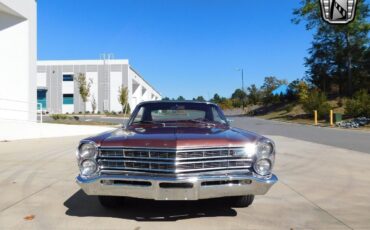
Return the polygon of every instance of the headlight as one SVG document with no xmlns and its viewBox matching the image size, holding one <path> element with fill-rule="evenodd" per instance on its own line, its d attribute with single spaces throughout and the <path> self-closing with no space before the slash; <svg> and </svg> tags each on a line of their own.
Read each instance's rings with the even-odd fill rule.
<svg viewBox="0 0 370 230">
<path fill-rule="evenodd" d="M 97 165 L 95 161 L 91 160 L 85 160 L 81 163 L 80 168 L 81 175 L 86 176 L 90 176 L 95 173 L 97 169 Z"/>
<path fill-rule="evenodd" d="M 271 171 L 274 163 L 275 158 L 275 154 L 274 145 L 272 141 L 268 139 L 263 139 L 257 142 L 256 152 L 256 156 L 254 166 L 254 171 L 260 175 L 263 176 L 269 175 Z"/>
<path fill-rule="evenodd" d="M 270 172 L 272 166 L 271 162 L 267 159 L 261 159 L 257 161 L 254 165 L 254 170 L 259 174 L 263 176 L 268 175 Z"/>
<path fill-rule="evenodd" d="M 96 145 L 92 143 L 85 143 L 80 146 L 78 152 L 79 157 L 83 159 L 91 159 L 95 157 L 97 151 L 96 150 Z"/>
<path fill-rule="evenodd" d="M 273 147 L 271 143 L 267 141 L 261 141 L 263 142 L 259 142 L 257 148 L 257 152 L 259 156 L 259 158 L 269 158 L 270 156 L 273 152 Z"/>
</svg>

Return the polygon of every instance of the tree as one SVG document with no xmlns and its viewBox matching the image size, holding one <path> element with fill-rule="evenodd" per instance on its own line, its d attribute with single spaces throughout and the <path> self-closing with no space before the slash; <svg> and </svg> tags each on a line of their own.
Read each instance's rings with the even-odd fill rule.
<svg viewBox="0 0 370 230">
<path fill-rule="evenodd" d="M 210 100 L 211 102 L 216 103 L 216 104 L 221 102 L 221 98 L 217 93 L 215 94 L 214 94 L 213 98 Z"/>
<path fill-rule="evenodd" d="M 128 97 L 128 88 L 122 85 L 122 86 L 119 87 L 118 92 L 118 100 L 120 104 L 122 107 L 122 112 L 125 114 L 127 114 Z"/>
<path fill-rule="evenodd" d="M 90 90 L 92 83 L 93 83 L 91 79 L 90 80 L 89 82 L 87 81 L 86 76 L 84 73 L 79 73 L 77 79 L 76 79 L 78 84 L 79 92 L 80 95 L 82 99 L 83 103 L 83 112 L 85 115 L 86 109 L 86 103 L 90 94 Z"/>
<path fill-rule="evenodd" d="M 233 107 L 241 107 L 242 105 L 246 106 L 247 102 L 246 101 L 247 96 L 245 92 L 241 89 L 236 89 L 232 95 L 231 98 L 233 105 Z"/>
<path fill-rule="evenodd" d="M 163 96 L 162 101 L 169 101 L 171 99 L 168 97 L 164 97 Z"/>
<path fill-rule="evenodd" d="M 264 105 L 272 104 L 276 103 L 280 101 L 280 97 L 275 95 L 272 95 L 273 90 L 274 90 L 278 87 L 283 84 L 287 84 L 285 80 L 280 80 L 278 79 L 274 76 L 267 76 L 269 77 L 265 77 L 264 82 L 261 88 L 262 94 L 263 94 L 262 101 Z"/>
<path fill-rule="evenodd" d="M 255 84 L 252 84 L 251 86 L 247 88 L 248 95 L 247 93 L 248 102 L 253 105 L 257 105 L 260 101 L 260 93 L 258 89 Z"/>
<path fill-rule="evenodd" d="M 203 96 L 199 96 L 197 98 L 193 98 L 195 99 L 195 101 L 205 102 L 206 101 Z"/>
<path fill-rule="evenodd" d="M 96 107 L 97 107 L 96 100 L 94 95 L 92 95 L 91 99 L 92 113 L 95 113 Z"/>
<path fill-rule="evenodd" d="M 301 4 L 300 8 L 294 10 L 293 14 L 295 15 L 293 22 L 298 24 L 302 21 L 306 21 L 306 30 L 315 30 L 312 44 L 309 50 L 309 56 L 305 59 L 305 64 L 308 68 L 306 75 L 306 79 L 324 92 L 330 91 L 332 85 L 338 85 L 340 95 L 350 95 L 355 91 L 359 89 L 368 87 L 368 78 L 370 70 L 366 65 L 370 62 L 370 58 L 366 55 L 369 45 L 369 39 L 368 34 L 370 30 L 370 25 L 368 21 L 369 13 L 369 4 L 362 0 L 358 0 L 355 20 L 350 23 L 343 25 L 331 25 L 325 22 L 321 19 L 321 15 L 319 1 L 313 0 L 301 0 Z"/>
<path fill-rule="evenodd" d="M 370 95 L 368 91 L 366 90 L 361 90 L 357 92 L 354 95 L 353 99 L 347 101 L 346 104 L 345 109 L 345 113 L 354 117 L 364 116 L 366 117 L 370 117 Z"/>
<path fill-rule="evenodd" d="M 177 99 L 177 101 L 185 101 L 186 100 L 183 96 L 179 96 Z"/>
<path fill-rule="evenodd" d="M 314 110 L 317 110 L 318 114 L 318 117 L 321 118 L 328 114 L 331 108 L 331 107 L 327 101 L 327 98 L 325 94 L 321 92 L 317 89 L 313 89 L 309 94 L 307 98 L 303 103 L 303 108 L 306 113 L 312 115 Z"/>
</svg>

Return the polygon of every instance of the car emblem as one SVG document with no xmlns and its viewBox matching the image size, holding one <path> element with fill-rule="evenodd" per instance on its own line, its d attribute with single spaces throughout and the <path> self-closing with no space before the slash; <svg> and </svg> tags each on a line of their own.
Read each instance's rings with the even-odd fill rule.
<svg viewBox="0 0 370 230">
<path fill-rule="evenodd" d="M 357 0 L 320 0 L 320 5 L 323 19 L 327 22 L 331 24 L 346 24 L 352 21 L 355 18 Z"/>
</svg>

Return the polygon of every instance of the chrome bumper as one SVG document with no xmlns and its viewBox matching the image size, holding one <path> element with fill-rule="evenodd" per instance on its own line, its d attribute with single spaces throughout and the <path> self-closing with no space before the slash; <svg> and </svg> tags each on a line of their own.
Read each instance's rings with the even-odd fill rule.
<svg viewBox="0 0 370 230">
<path fill-rule="evenodd" d="M 117 196 L 121 196 L 148 199 L 161 200 L 194 200 L 245 195 L 253 194 L 254 195 L 264 195 L 278 179 L 275 175 L 265 178 L 260 178 L 251 174 L 224 174 L 220 175 L 189 176 L 179 177 L 154 177 L 131 175 L 102 175 L 91 179 L 87 179 L 77 176 L 77 182 L 86 194 L 91 195 Z"/>
</svg>

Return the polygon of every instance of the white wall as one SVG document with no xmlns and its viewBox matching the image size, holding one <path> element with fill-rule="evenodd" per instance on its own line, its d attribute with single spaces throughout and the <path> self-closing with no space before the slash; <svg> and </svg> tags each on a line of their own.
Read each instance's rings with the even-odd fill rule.
<svg viewBox="0 0 370 230">
<path fill-rule="evenodd" d="M 47 74 L 45 73 L 37 73 L 37 86 L 40 87 L 47 87 Z"/>
<path fill-rule="evenodd" d="M 35 121 L 36 117 L 36 26 L 36 0 L 0 0 L 0 91 L 0 119 L 12 120 Z"/>
<path fill-rule="evenodd" d="M 113 111 L 117 112 L 122 111 L 122 107 L 118 100 L 119 92 L 119 87 L 122 86 L 122 72 L 111 72 L 110 75 L 110 110 Z"/>
<path fill-rule="evenodd" d="M 129 75 L 128 73 L 129 78 L 128 80 L 130 93 L 129 96 L 129 101 L 131 109 L 132 110 L 134 109 L 136 105 L 144 101 L 153 100 L 160 100 L 161 98 L 160 94 L 155 91 L 147 82 L 143 80 L 143 78 L 136 73 L 137 72 L 131 70 L 131 67 L 129 70 Z M 139 86 L 134 92 L 133 84 L 138 82 Z M 144 94 L 143 93 L 143 88 L 147 89 L 146 90 Z"/>
</svg>

